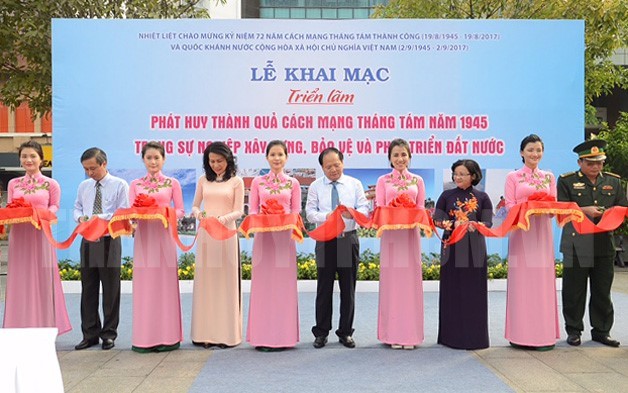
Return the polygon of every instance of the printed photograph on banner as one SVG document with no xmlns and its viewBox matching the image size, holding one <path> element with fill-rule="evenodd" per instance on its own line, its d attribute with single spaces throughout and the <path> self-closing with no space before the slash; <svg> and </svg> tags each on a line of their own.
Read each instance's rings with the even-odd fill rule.
<svg viewBox="0 0 628 393">
<path fill-rule="evenodd" d="M 486 170 L 485 191 L 489 196 L 492 202 L 494 211 L 493 226 L 496 227 L 500 226 L 507 214 L 507 210 L 505 205 L 504 188 L 507 176 L 510 171 L 511 170 L 498 168 L 490 168 Z"/>
</svg>

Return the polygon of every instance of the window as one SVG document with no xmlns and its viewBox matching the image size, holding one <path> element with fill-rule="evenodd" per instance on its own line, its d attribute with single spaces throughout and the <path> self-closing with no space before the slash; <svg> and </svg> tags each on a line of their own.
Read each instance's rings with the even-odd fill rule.
<svg viewBox="0 0 628 393">
<path fill-rule="evenodd" d="M 269 19 L 367 19 L 373 12 L 376 5 L 381 4 L 386 4 L 388 0 L 259 0 L 260 18 Z"/>
</svg>

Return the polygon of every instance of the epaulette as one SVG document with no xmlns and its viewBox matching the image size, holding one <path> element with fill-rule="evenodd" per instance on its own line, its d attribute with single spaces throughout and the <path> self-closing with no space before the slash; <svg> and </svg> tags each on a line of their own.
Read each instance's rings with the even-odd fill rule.
<svg viewBox="0 0 628 393">
<path fill-rule="evenodd" d="M 603 172 L 605 176 L 606 175 L 611 176 L 616 178 L 621 179 L 621 176 L 617 174 L 609 172 Z"/>
<path fill-rule="evenodd" d="M 574 172 L 565 173 L 560 175 L 561 178 L 566 178 L 576 174 L 577 172 L 574 171 Z"/>
</svg>

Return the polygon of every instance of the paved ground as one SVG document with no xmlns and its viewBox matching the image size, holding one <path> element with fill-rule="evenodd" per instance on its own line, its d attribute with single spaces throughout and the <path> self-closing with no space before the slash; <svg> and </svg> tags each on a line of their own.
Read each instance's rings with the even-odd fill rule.
<svg viewBox="0 0 628 393">
<path fill-rule="evenodd" d="M 245 343 L 235 349 L 219 350 L 205 350 L 184 342 L 181 349 L 170 353 L 141 355 L 130 351 L 130 325 L 131 295 L 123 295 L 120 336 L 113 351 L 102 351 L 98 346 L 81 352 L 71 349 L 80 340 L 79 295 L 67 294 L 67 302 L 74 331 L 57 340 L 58 355 L 67 392 L 162 392 L 321 391 L 419 391 L 436 392 L 459 391 L 572 392 L 628 392 L 628 269 L 617 269 L 613 289 L 616 311 L 616 323 L 612 334 L 624 344 L 619 349 L 609 348 L 590 341 L 583 335 L 585 341 L 581 347 L 570 347 L 561 340 L 554 351 L 540 352 L 511 349 L 503 338 L 504 292 L 491 292 L 489 296 L 491 307 L 490 324 L 491 348 L 477 351 L 455 351 L 436 344 L 437 293 L 426 293 L 425 302 L 426 341 L 420 348 L 413 351 L 394 351 L 379 344 L 376 339 L 376 313 L 377 295 L 373 293 L 357 293 L 356 334 L 357 348 L 351 351 L 334 342 L 319 351 L 312 347 L 309 331 L 313 318 L 313 293 L 300 293 L 301 342 L 296 349 L 280 353 L 261 354 Z M 185 337 L 189 339 L 191 295 L 185 293 L 182 298 Z M 346 383 L 346 377 L 326 368 L 319 369 L 321 359 L 333 365 L 337 362 L 347 369 L 353 383 Z M 280 373 L 280 380 L 272 379 L 274 373 Z M 248 297 L 245 293 L 245 318 Z M 385 370 L 396 370 L 396 374 Z"/>
</svg>

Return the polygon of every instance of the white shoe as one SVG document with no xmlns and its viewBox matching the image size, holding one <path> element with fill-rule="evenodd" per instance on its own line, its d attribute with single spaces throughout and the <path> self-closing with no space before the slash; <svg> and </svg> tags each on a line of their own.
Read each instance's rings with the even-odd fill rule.
<svg viewBox="0 0 628 393">
<path fill-rule="evenodd" d="M 391 348 L 394 349 L 402 349 L 403 347 L 402 345 L 396 344 L 391 344 Z"/>
<path fill-rule="evenodd" d="M 411 345 L 404 345 L 403 348 L 405 350 L 414 350 L 415 348 L 415 346 Z"/>
</svg>

